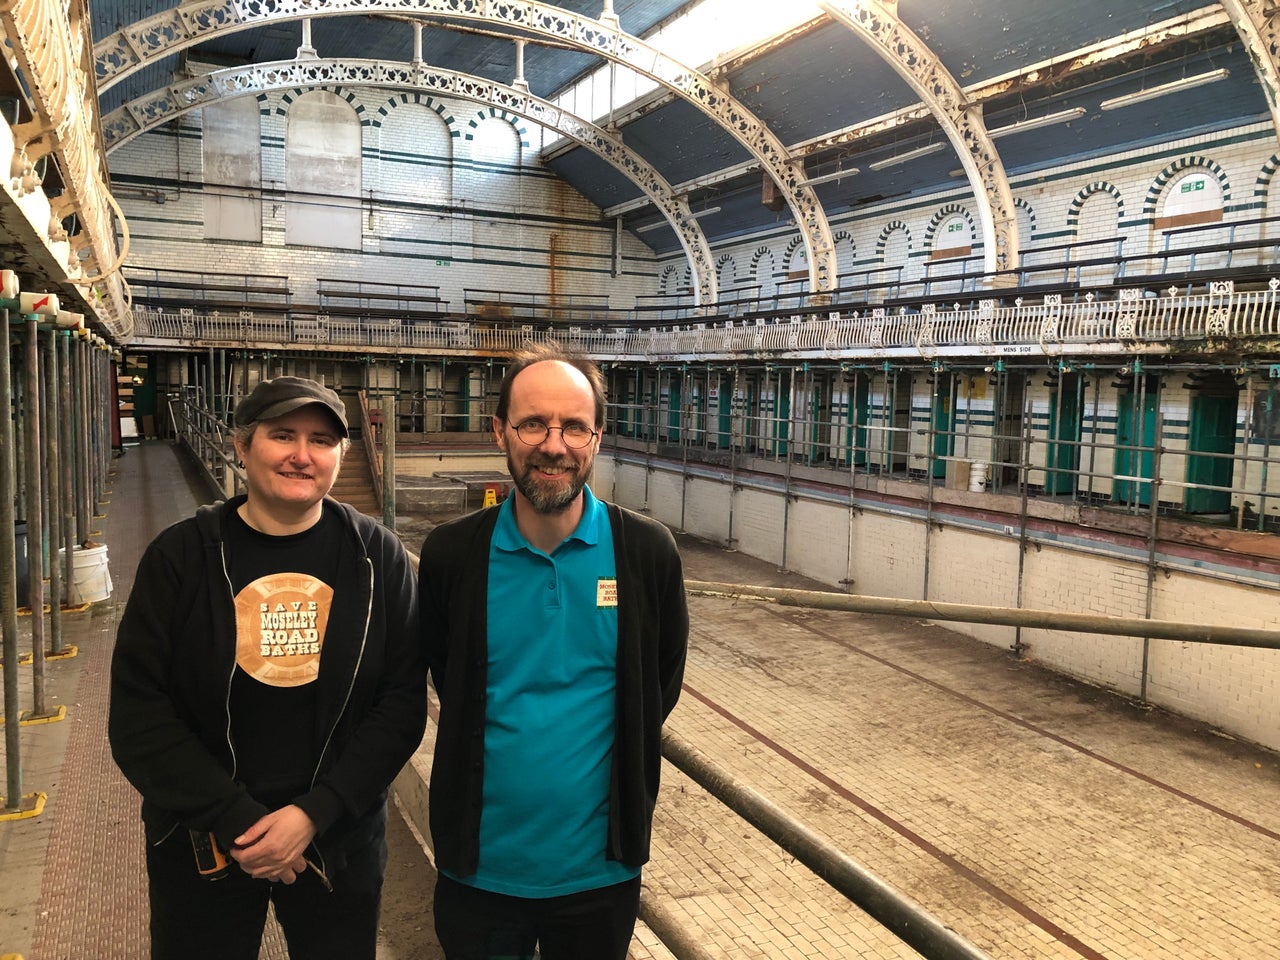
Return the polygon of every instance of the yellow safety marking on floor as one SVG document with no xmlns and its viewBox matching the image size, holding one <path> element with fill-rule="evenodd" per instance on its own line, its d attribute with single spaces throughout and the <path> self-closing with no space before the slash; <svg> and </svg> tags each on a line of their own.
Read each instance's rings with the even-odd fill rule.
<svg viewBox="0 0 1280 960">
<path fill-rule="evenodd" d="M 18 658 L 18 666 L 29 665 L 33 662 L 33 654 L 29 653 L 21 653 Z M 4 667 L 4 661 L 0 658 L 0 667 Z"/>
<path fill-rule="evenodd" d="M 7 821 L 34 818 L 42 813 L 48 796 L 43 791 L 23 795 L 21 799 L 19 809 L 15 811 L 8 810 L 4 797 L 0 797 L 0 822 Z"/>
<path fill-rule="evenodd" d="M 30 710 L 19 711 L 19 726 L 26 726 L 58 722 L 66 718 L 66 705 L 59 705 L 53 713 L 37 716 L 33 716 Z M 0 726 L 5 726 L 6 718 L 0 716 Z"/>
<path fill-rule="evenodd" d="M 64 604 L 61 608 L 63 613 L 74 613 L 87 611 L 91 608 L 92 603 L 88 601 L 87 601 L 74 605 L 68 605 Z"/>
<path fill-rule="evenodd" d="M 20 721 L 19 719 L 20 726 L 26 726 L 51 723 L 62 721 L 66 718 L 66 709 L 65 705 L 60 704 L 52 713 L 38 716 L 33 715 L 31 711 L 23 711 L 19 713 Z"/>
<path fill-rule="evenodd" d="M 28 606 L 20 606 L 17 610 L 17 616 L 31 616 L 31 608 Z M 49 604 L 44 604 L 42 611 L 44 613 L 52 612 Z"/>
<path fill-rule="evenodd" d="M 73 644 L 68 644 L 59 652 L 55 652 L 51 650 L 46 650 L 46 660 L 65 660 L 73 658 L 78 655 L 78 647 Z"/>
</svg>

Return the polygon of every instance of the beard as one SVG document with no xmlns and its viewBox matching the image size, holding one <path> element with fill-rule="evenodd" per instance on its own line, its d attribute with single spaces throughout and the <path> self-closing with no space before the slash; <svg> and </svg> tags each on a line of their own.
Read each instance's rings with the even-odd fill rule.
<svg viewBox="0 0 1280 960">
<path fill-rule="evenodd" d="M 562 512 L 575 502 L 590 479 L 593 467 L 589 462 L 585 468 L 570 458 L 561 459 L 532 457 L 527 460 L 523 471 L 518 471 L 508 452 L 507 467 L 517 488 L 538 514 L 550 515 Z M 537 475 L 538 467 L 563 470 L 569 474 L 568 485 L 546 483 Z"/>
</svg>

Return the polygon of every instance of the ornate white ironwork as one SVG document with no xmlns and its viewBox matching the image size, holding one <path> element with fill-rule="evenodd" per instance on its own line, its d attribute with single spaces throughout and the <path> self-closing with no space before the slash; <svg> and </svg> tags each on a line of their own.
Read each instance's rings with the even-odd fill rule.
<svg viewBox="0 0 1280 960">
<path fill-rule="evenodd" d="M 887 323 L 887 315 L 885 309 L 881 308 L 874 308 L 872 312 L 872 322 L 869 328 L 868 333 L 869 342 L 872 347 L 879 347 L 883 345 L 884 341 L 885 328 Z"/>
<path fill-rule="evenodd" d="M 1277 136 L 1280 137 L 1280 19 L 1277 15 L 1280 11 L 1273 0 L 1221 0 L 1221 4 L 1241 38 L 1249 60 L 1253 64 L 1268 104 Z"/>
<path fill-rule="evenodd" d="M 700 109 L 737 140 L 779 185 L 806 244 L 812 290 L 828 291 L 836 284 L 836 259 L 830 227 L 813 188 L 803 184 L 803 165 L 791 157 L 782 141 L 743 104 L 704 75 L 619 29 L 618 25 L 531 0 L 307 0 L 191 0 L 161 12 L 108 35 L 93 47 L 100 92 L 142 67 L 215 36 L 273 22 L 363 13 L 391 13 L 483 22 L 565 44 L 621 64 L 657 82 Z"/>
<path fill-rule="evenodd" d="M 3 0 L 0 4 L 0 25 L 7 50 L 19 69 L 33 114 L 32 121 L 12 127 L 14 153 L 10 168 L 16 167 L 19 191 L 34 190 L 39 181 L 31 172 L 37 159 L 51 155 L 62 174 L 64 193 L 50 202 L 51 222 L 43 231 L 47 243 L 68 241 L 60 222 L 73 213 L 80 219 L 81 233 L 70 241 L 71 256 L 66 264 L 67 279 L 85 289 L 85 300 L 112 336 L 124 341 L 133 337 L 133 323 L 120 277 L 113 214 L 114 202 L 107 187 L 109 181 L 97 132 L 97 106 L 90 95 L 89 20 L 80 3 L 70 3 L 74 21 L 68 13 L 68 4 L 51 0 Z M 85 252 L 98 273 L 87 276 L 75 254 Z"/>
<path fill-rule="evenodd" d="M 896 0 L 819 0 L 819 7 L 869 42 L 873 48 L 912 88 L 933 113 L 958 154 L 976 198 L 984 248 L 984 269 L 989 273 L 1007 270 L 1016 264 L 1019 246 L 1016 208 L 1004 166 L 983 122 L 981 105 L 969 101 L 962 88 L 935 53 L 896 16 Z"/>
<path fill-rule="evenodd" d="M 278 61 L 219 70 L 170 85 L 116 108 L 102 120 L 108 151 L 184 113 L 224 99 L 301 86 L 358 85 L 398 89 L 427 90 L 460 99 L 500 106 L 505 110 L 562 133 L 600 156 L 635 182 L 672 225 L 690 263 L 699 304 L 715 303 L 717 296 L 717 278 L 710 245 L 683 197 L 678 196 L 663 176 L 616 136 L 584 119 L 517 88 L 421 63 L 372 61 L 348 59 Z"/>
</svg>

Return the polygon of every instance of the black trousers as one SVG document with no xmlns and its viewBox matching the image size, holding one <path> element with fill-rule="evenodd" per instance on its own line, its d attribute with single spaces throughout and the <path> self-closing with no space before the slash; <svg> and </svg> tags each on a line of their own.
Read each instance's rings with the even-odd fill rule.
<svg viewBox="0 0 1280 960">
<path fill-rule="evenodd" d="M 382 885 L 386 866 L 385 815 L 381 815 L 348 852 L 346 865 L 328 878 L 334 890 L 328 891 L 313 870 L 308 869 L 290 885 L 251 878 L 233 862 L 227 876 L 212 881 L 198 875 L 188 831 L 180 828 L 159 844 L 147 848 L 150 908 L 151 960 L 257 960 L 269 902 L 285 935 L 291 960 L 375 960 Z"/>
<path fill-rule="evenodd" d="M 543 960 L 626 960 L 638 910 L 641 883 L 640 878 L 594 890 L 546 899 L 519 898 L 477 889 L 440 874 L 435 891 L 434 911 L 437 936 L 448 960 L 532 960 L 536 944 Z"/>
</svg>

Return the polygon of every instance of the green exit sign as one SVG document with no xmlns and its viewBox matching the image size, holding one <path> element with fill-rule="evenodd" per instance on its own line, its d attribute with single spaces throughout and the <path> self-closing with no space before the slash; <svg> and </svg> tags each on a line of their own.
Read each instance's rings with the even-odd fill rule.
<svg viewBox="0 0 1280 960">
<path fill-rule="evenodd" d="M 451 261 L 447 259 L 437 259 L 434 264 L 438 267 L 448 267 L 451 265 Z"/>
<path fill-rule="evenodd" d="M 1202 178 L 1197 180 L 1189 181 L 1183 183 L 1180 188 L 1181 193 L 1189 193 L 1205 190 L 1205 182 Z"/>
</svg>

